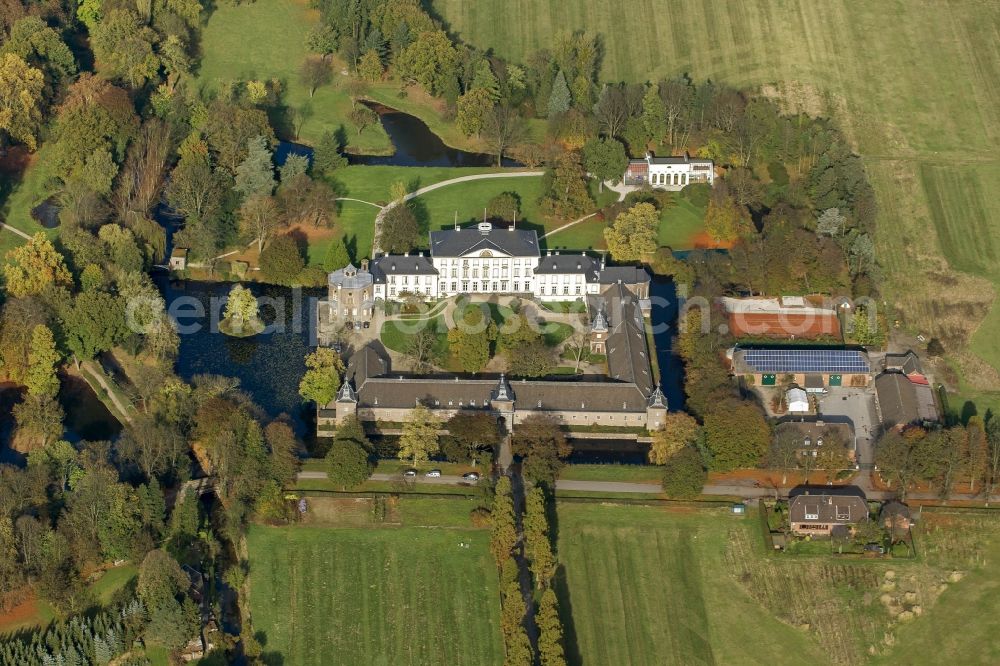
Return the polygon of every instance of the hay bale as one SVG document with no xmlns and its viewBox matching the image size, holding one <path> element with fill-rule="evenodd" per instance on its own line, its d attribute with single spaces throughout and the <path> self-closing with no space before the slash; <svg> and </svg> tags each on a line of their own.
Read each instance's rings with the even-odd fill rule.
<svg viewBox="0 0 1000 666">
<path fill-rule="evenodd" d="M 899 621 L 904 622 L 912 621 L 914 618 L 914 613 L 911 611 L 904 611 L 898 615 Z"/>
<path fill-rule="evenodd" d="M 954 583 L 958 582 L 964 577 L 964 573 L 959 571 L 954 571 L 948 576 L 948 581 Z"/>
<path fill-rule="evenodd" d="M 922 606 L 918 605 L 914 605 L 910 610 L 915 616 L 919 616 L 922 615 Z"/>
<path fill-rule="evenodd" d="M 887 570 L 884 574 L 884 578 L 889 581 L 894 580 L 896 575 L 894 570 Z"/>
<path fill-rule="evenodd" d="M 893 597 L 888 594 L 882 594 L 880 598 L 881 603 L 886 606 L 891 606 L 893 603 Z"/>
<path fill-rule="evenodd" d="M 893 592 L 896 588 L 896 583 L 893 581 L 885 581 L 880 587 L 881 590 L 885 592 Z"/>
<path fill-rule="evenodd" d="M 914 592 L 906 592 L 904 596 L 904 600 L 909 603 L 914 603 L 917 599 L 917 594 Z"/>
</svg>

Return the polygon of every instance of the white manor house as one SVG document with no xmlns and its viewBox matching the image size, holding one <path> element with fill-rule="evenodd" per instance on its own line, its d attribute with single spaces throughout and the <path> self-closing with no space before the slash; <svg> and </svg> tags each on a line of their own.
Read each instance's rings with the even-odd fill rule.
<svg viewBox="0 0 1000 666">
<path fill-rule="evenodd" d="M 650 277 L 644 269 L 631 266 L 608 267 L 603 259 L 580 253 L 541 252 L 536 230 L 500 228 L 485 222 L 473 227 L 430 232 L 430 251 L 377 257 L 370 262 L 362 260 L 360 269 L 350 265 L 328 274 L 328 298 L 323 302 L 329 319 L 366 320 L 371 318 L 377 301 L 401 301 L 410 296 L 431 300 L 466 294 L 504 294 L 528 296 L 544 301 L 571 301 L 601 294 L 612 284 L 624 284 L 639 300 L 648 298 Z"/>
<path fill-rule="evenodd" d="M 711 186 L 714 182 L 714 165 L 712 160 L 704 159 L 692 159 L 688 156 L 657 157 L 647 152 L 643 159 L 630 159 L 623 180 L 625 186 L 642 187 L 646 186 L 673 191 L 678 191 L 689 184 L 705 183 Z"/>
</svg>

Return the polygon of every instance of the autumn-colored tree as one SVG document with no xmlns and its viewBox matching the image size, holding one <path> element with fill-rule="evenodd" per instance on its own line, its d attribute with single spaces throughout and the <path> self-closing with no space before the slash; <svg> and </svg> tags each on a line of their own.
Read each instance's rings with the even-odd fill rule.
<svg viewBox="0 0 1000 666">
<path fill-rule="evenodd" d="M 438 431 L 441 426 L 441 420 L 424 405 L 417 405 L 411 412 L 409 417 L 403 426 L 403 431 L 399 441 L 400 446 L 399 455 L 401 459 L 410 459 L 413 465 L 428 460 L 430 456 L 439 450 L 439 436 Z"/>
<path fill-rule="evenodd" d="M 529 560 L 531 570 L 534 576 L 536 586 L 540 589 L 548 588 L 555 574 L 556 562 L 552 547 L 546 510 L 545 494 L 541 487 L 536 487 L 527 492 L 523 524 L 525 555 Z"/>
<path fill-rule="evenodd" d="M 338 353 L 330 347 L 319 347 L 305 357 L 306 370 L 299 386 L 299 394 L 306 400 L 311 401 L 322 407 L 326 405 L 336 396 L 341 384 L 341 375 L 344 371 L 344 365 Z"/>
<path fill-rule="evenodd" d="M 710 468 L 715 471 L 730 471 L 738 469 L 755 467 L 761 460 L 767 451 L 771 440 L 771 430 L 760 409 L 752 402 L 735 399 L 724 399 L 711 404 L 704 415 L 704 428 L 706 445 L 711 454 Z"/>
<path fill-rule="evenodd" d="M 686 446 L 668 460 L 665 466 L 662 484 L 665 494 L 674 498 L 686 499 L 697 497 L 702 491 L 707 475 L 702 457 L 699 451 L 694 446 Z"/>
<path fill-rule="evenodd" d="M 586 175 L 582 167 L 578 153 L 570 151 L 564 153 L 557 158 L 554 166 L 547 172 L 543 181 L 543 196 L 541 202 L 544 208 L 552 214 L 568 219 L 581 215 L 593 206 L 593 201 L 587 188 Z"/>
<path fill-rule="evenodd" d="M 619 215 L 612 226 L 604 229 L 604 236 L 609 250 L 616 261 L 633 262 L 656 251 L 659 226 L 659 212 L 651 203 L 641 202 Z"/>
<path fill-rule="evenodd" d="M 274 197 L 259 195 L 255 195 L 248 198 L 240 208 L 239 213 L 239 220 L 241 232 L 257 244 L 258 252 L 262 251 L 265 244 L 277 230 L 283 226 L 284 219 Z"/>
<path fill-rule="evenodd" d="M 9 251 L 6 255 L 8 262 L 3 268 L 6 279 L 7 290 L 11 295 L 20 298 L 41 293 L 50 286 L 61 287 L 72 287 L 72 278 L 65 265 L 63 257 L 43 233 L 38 231 L 26 244 Z"/>
<path fill-rule="evenodd" d="M 226 303 L 224 318 L 227 328 L 238 334 L 248 331 L 255 331 L 263 327 L 259 319 L 259 307 L 256 298 L 250 290 L 238 283 L 230 291 Z"/>
<path fill-rule="evenodd" d="M 371 50 L 362 55 L 358 65 L 358 74 L 364 79 L 372 83 L 376 83 L 382 79 L 384 72 L 384 66 L 377 52 L 373 50 Z"/>
<path fill-rule="evenodd" d="M 466 136 L 474 134 L 479 135 L 483 129 L 486 116 L 493 109 L 493 102 L 488 91 L 481 88 L 471 90 L 460 97 L 457 102 L 457 108 L 456 125 Z"/>
<path fill-rule="evenodd" d="M 548 588 L 542 593 L 535 618 L 539 630 L 538 645 L 539 660 L 542 666 L 565 666 L 567 662 L 563 642 L 564 629 L 559 616 L 557 595 L 552 588 Z"/>
<path fill-rule="evenodd" d="M 59 380 L 56 374 L 56 370 L 60 359 L 52 332 L 47 326 L 40 324 L 34 327 L 28 357 L 28 367 L 25 382 L 29 395 L 55 397 L 59 389 Z"/>
<path fill-rule="evenodd" d="M 685 446 L 693 445 L 700 433 L 700 427 L 695 419 L 685 412 L 670 412 L 665 416 L 663 428 L 653 433 L 653 441 L 648 455 L 650 463 L 660 465 L 666 464 L 668 460 Z"/>
<path fill-rule="evenodd" d="M 490 548 L 498 567 L 502 566 L 503 561 L 509 557 L 517 541 L 516 521 L 513 502 L 511 494 L 511 483 L 509 477 L 502 476 L 498 479 L 495 489 L 494 499 L 491 508 L 491 537 Z"/>
<path fill-rule="evenodd" d="M 753 233 L 754 229 L 752 221 L 746 208 L 727 195 L 712 197 L 705 215 L 705 227 L 708 234 L 717 242 L 731 241 L 743 236 Z"/>
<path fill-rule="evenodd" d="M 155 77 L 160 66 L 160 60 L 153 48 L 159 38 L 153 29 L 145 25 L 136 13 L 125 9 L 114 9 L 92 29 L 90 43 L 94 53 L 98 70 L 108 78 L 123 81 L 133 88 L 141 87 L 147 80 Z"/>
<path fill-rule="evenodd" d="M 22 142 L 32 151 L 37 148 L 36 136 L 41 120 L 41 102 L 45 83 L 43 71 L 30 66 L 18 54 L 6 53 L 0 57 L 0 130 L 16 141 Z"/>
</svg>

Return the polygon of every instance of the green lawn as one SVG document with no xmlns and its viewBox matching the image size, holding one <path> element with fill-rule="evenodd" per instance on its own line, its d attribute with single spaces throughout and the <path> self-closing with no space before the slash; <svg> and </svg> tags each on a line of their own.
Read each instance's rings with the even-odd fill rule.
<svg viewBox="0 0 1000 666">
<path fill-rule="evenodd" d="M 594 464 L 570 464 L 562 467 L 559 474 L 559 480 L 600 481 L 628 482 L 637 483 L 661 483 L 663 467 L 642 465 Z"/>
<path fill-rule="evenodd" d="M 216 4 L 201 35 L 202 61 L 198 77 L 203 89 L 214 91 L 226 83 L 235 81 L 279 79 L 284 91 L 282 102 L 288 109 L 305 116 L 301 123 L 298 141 L 314 145 L 324 132 L 345 128 L 351 153 L 390 154 L 393 147 L 380 123 L 369 127 L 359 135 L 347 119 L 352 104 L 344 86 L 343 63 L 332 62 L 332 83 L 319 88 L 310 99 L 308 89 L 300 83 L 299 72 L 302 63 L 309 54 L 305 46 L 305 37 L 319 19 L 318 12 L 307 8 L 306 3 L 293 0 L 268 0 L 264 3 Z M 481 140 L 466 137 L 442 117 L 443 105 L 414 89 L 400 97 L 400 83 L 392 80 L 368 85 L 367 97 L 421 118 L 447 145 L 481 152 L 483 146 Z M 540 139 L 544 134 L 545 122 L 536 120 L 529 122 L 528 131 L 532 138 Z"/>
<path fill-rule="evenodd" d="M 651 665 L 678 664 L 781 664 L 824 663 L 820 653 L 801 632 L 775 619 L 762 609 L 733 578 L 726 561 L 725 552 L 730 531 L 751 531 L 759 528 L 754 520 L 730 516 L 725 510 L 694 510 L 675 512 L 657 508 L 562 503 L 558 504 L 558 553 L 563 566 L 562 607 L 573 618 L 567 629 L 570 663 Z"/>
<path fill-rule="evenodd" d="M 1000 307 L 989 307 L 1000 284 L 1000 121 L 1000 51 L 996 47 L 1000 4 L 975 0 L 892 2 L 856 0 L 725 0 L 665 5 L 658 0 L 635 0 L 625 12 L 618 6 L 582 0 L 432 0 L 431 4 L 456 36 L 468 43 L 523 63 L 534 50 L 549 47 L 576 29 L 602 37 L 601 80 L 642 82 L 685 74 L 699 81 L 709 79 L 738 86 L 763 86 L 789 110 L 833 117 L 862 155 L 876 191 L 879 207 L 877 246 L 884 273 L 883 292 L 911 332 L 955 338 L 957 349 L 966 346 L 997 369 L 1000 363 Z"/>
<path fill-rule="evenodd" d="M 661 246 L 667 246 L 675 250 L 685 250 L 694 248 L 692 241 L 694 236 L 703 231 L 705 209 L 696 206 L 686 199 L 677 196 L 675 205 L 666 207 L 661 212 L 661 220 L 658 241 Z"/>
<path fill-rule="evenodd" d="M 0 220 L 31 235 L 43 230 L 51 239 L 57 235 L 57 230 L 46 230 L 31 217 L 31 210 L 50 196 L 53 192 L 47 167 L 48 148 L 44 145 L 36 155 L 32 164 L 24 173 L 21 181 L 15 185 L 0 204 Z M 23 238 L 5 230 L 0 232 L 0 263 L 3 263 L 6 252 L 26 242 Z"/>
<path fill-rule="evenodd" d="M 488 547 L 487 530 L 406 528 L 366 529 L 301 527 L 279 528 L 253 526 L 247 535 L 251 586 L 250 603 L 255 631 L 262 635 L 265 653 L 277 654 L 285 666 L 312 664 L 473 664 L 496 665 L 504 660 L 500 636 L 497 574 Z M 421 506 L 411 505 L 414 512 L 425 516 Z"/>
<path fill-rule="evenodd" d="M 541 236 L 546 228 L 554 228 L 560 223 L 551 223 L 543 219 L 538 208 L 538 200 L 542 194 L 542 178 L 535 176 L 476 181 L 451 186 L 429 192 L 415 199 L 412 204 L 419 215 L 427 220 L 430 230 L 453 228 L 457 212 L 457 221 L 463 226 L 482 221 L 485 207 L 492 198 L 504 192 L 515 192 L 521 199 L 521 213 L 517 221 L 517 228 L 536 229 Z"/>
<path fill-rule="evenodd" d="M 319 88 L 310 100 L 308 91 L 299 80 L 299 68 L 308 54 L 304 38 L 318 17 L 301 3 L 284 0 L 270 0 L 248 4 L 224 3 L 217 4 L 202 32 L 201 43 L 203 53 L 198 81 L 205 90 L 218 90 L 223 84 L 235 81 L 280 79 L 285 90 L 284 103 L 289 107 L 308 115 L 301 127 L 299 138 L 303 142 L 315 144 L 325 131 L 335 131 L 343 125 L 347 131 L 349 149 L 355 152 L 382 154 L 391 152 L 391 144 L 381 125 L 377 123 L 369 127 L 359 136 L 347 120 L 351 106 L 350 99 L 342 88 L 343 77 L 336 68 L 333 74 L 333 83 Z"/>
</svg>

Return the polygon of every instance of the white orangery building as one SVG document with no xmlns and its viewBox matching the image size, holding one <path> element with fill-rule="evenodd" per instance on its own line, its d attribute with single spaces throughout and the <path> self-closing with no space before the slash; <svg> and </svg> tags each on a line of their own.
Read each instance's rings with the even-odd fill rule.
<svg viewBox="0 0 1000 666">
<path fill-rule="evenodd" d="M 330 316 L 369 318 L 371 307 L 344 307 L 348 302 L 368 305 L 371 300 L 401 301 L 410 294 L 427 299 L 445 298 L 461 294 L 514 294 L 533 297 L 545 301 L 566 301 L 600 294 L 611 284 L 624 284 L 640 299 L 648 298 L 650 277 L 644 269 L 636 267 L 607 267 L 602 259 L 579 253 L 542 252 L 535 230 L 495 227 L 486 222 L 473 227 L 430 232 L 430 253 L 419 252 L 402 255 L 382 255 L 356 269 L 352 266 L 330 273 L 329 281 Z M 353 293 L 355 285 L 365 293 Z"/>
<path fill-rule="evenodd" d="M 628 186 L 650 186 L 655 188 L 676 191 L 689 184 L 698 183 L 706 183 L 710 185 L 714 184 L 714 165 L 711 159 L 691 159 L 687 155 L 676 157 L 656 157 L 647 152 L 643 159 L 630 159 L 623 181 Z"/>
</svg>

